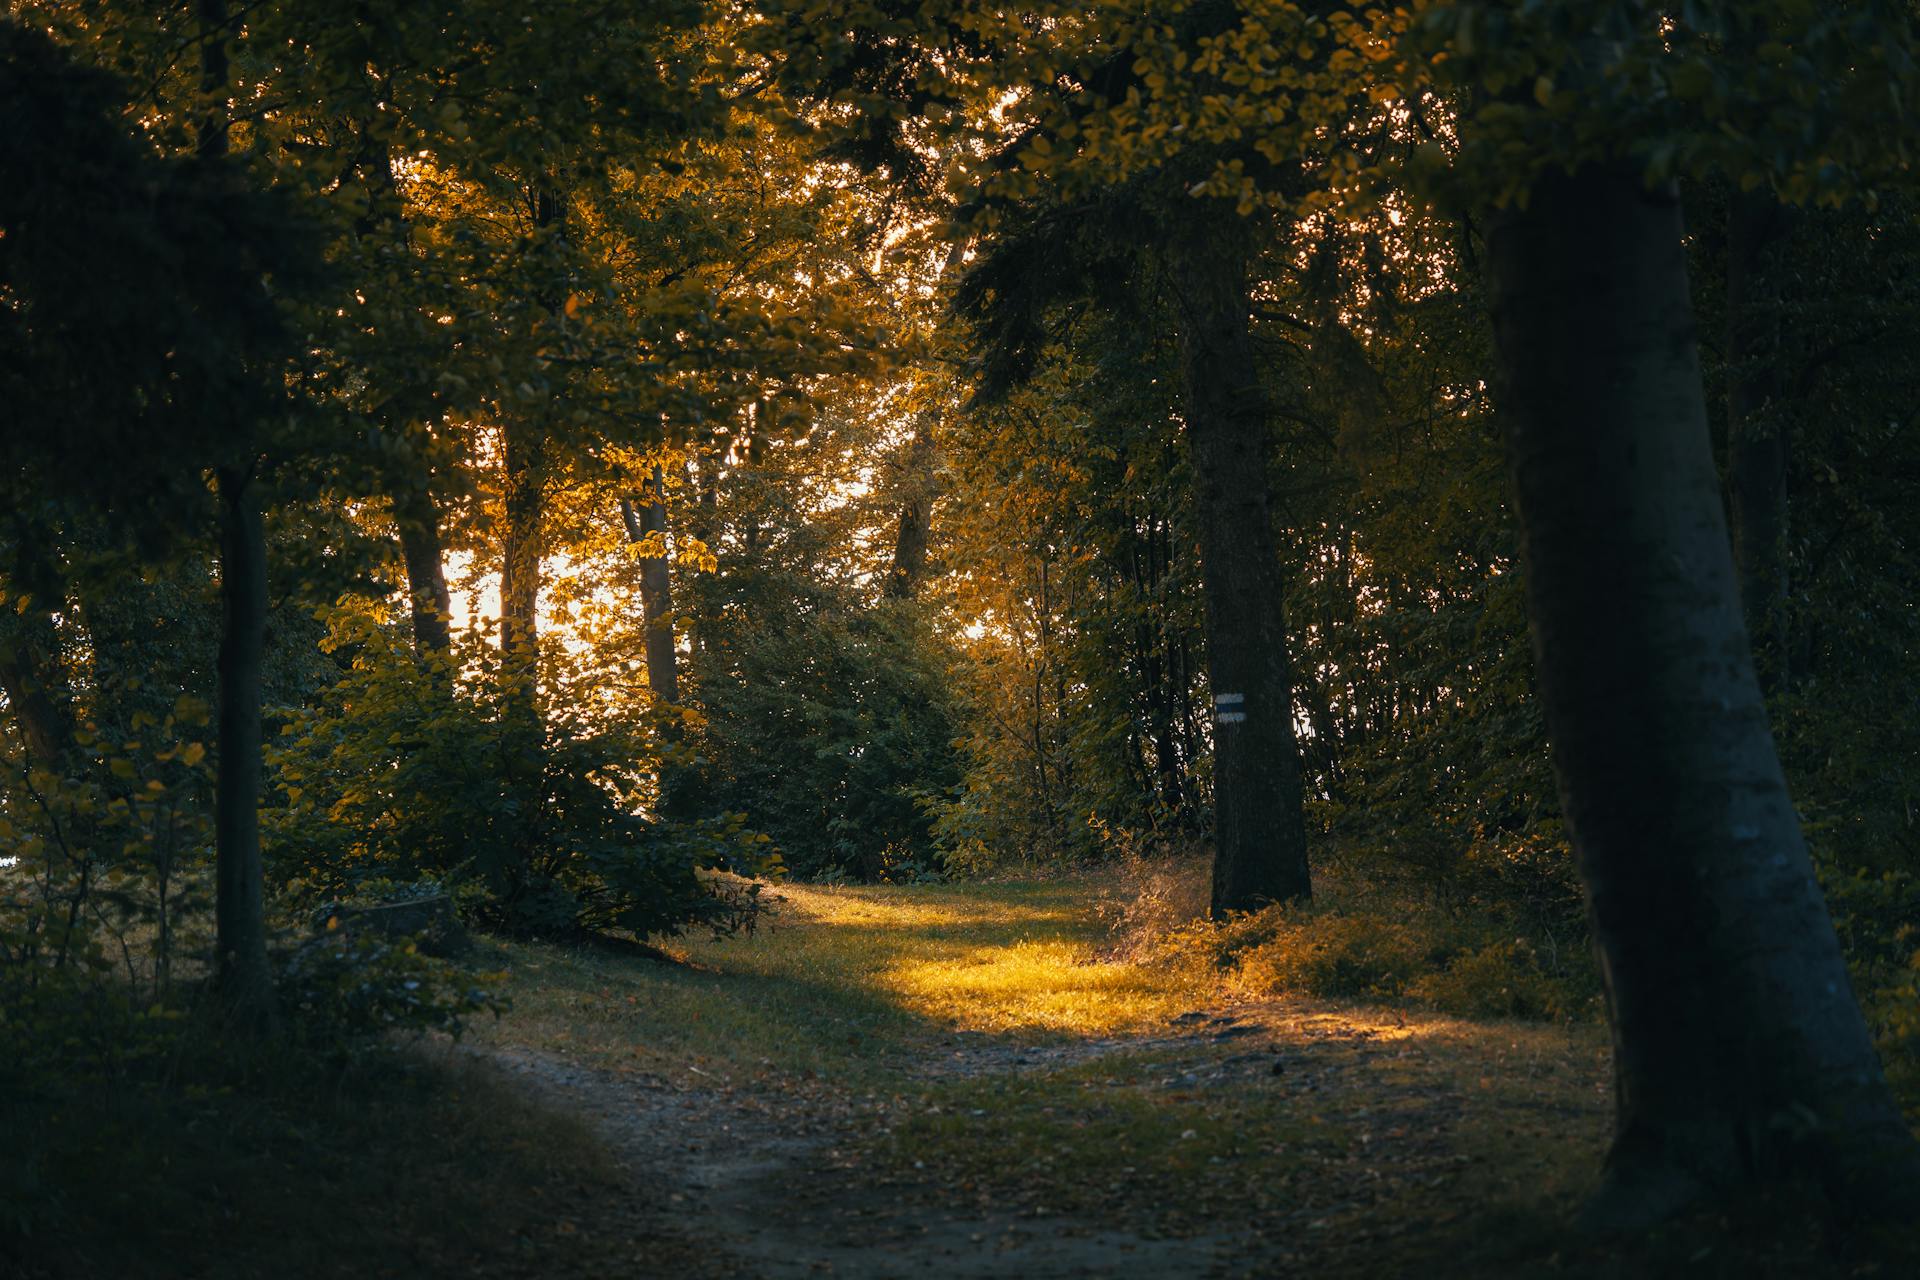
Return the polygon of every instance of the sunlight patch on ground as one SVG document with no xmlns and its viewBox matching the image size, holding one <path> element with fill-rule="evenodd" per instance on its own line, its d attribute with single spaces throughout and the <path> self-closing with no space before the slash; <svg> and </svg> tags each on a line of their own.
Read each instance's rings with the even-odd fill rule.
<svg viewBox="0 0 1920 1280">
<path fill-rule="evenodd" d="M 1100 929 L 1086 908 L 1085 886 L 1066 884 L 992 886 L 983 901 L 983 887 L 848 888 L 782 887 L 791 914 L 805 916 L 808 930 L 853 931 L 860 956 L 870 967 L 872 987 L 922 1019 L 962 1030 L 998 1033 L 1108 1034 L 1155 1025 L 1203 1000 L 1212 984 L 1187 967 L 1150 967 L 1100 958 Z"/>
<path fill-rule="evenodd" d="M 1206 994 L 1203 986 L 1185 973 L 1098 959 L 1086 944 L 1053 939 L 1020 941 L 1011 945 L 970 947 L 956 955 L 924 961 L 906 960 L 886 972 L 885 984 L 915 1010 L 966 1029 L 991 1032 L 1042 1031 L 1095 1036 L 1157 1024 L 1189 1008 Z"/>
</svg>

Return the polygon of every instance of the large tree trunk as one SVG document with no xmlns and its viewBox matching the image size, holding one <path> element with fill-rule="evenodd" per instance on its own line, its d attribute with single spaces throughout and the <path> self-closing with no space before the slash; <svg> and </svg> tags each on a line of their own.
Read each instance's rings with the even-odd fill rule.
<svg viewBox="0 0 1920 1280">
<path fill-rule="evenodd" d="M 1191 223 L 1172 238 L 1169 255 L 1178 310 L 1188 438 L 1194 471 L 1210 683 L 1215 702 L 1214 757 L 1215 857 L 1212 902 L 1214 916 L 1310 896 L 1300 759 L 1295 734 L 1283 610 L 1283 585 L 1270 514 L 1268 412 L 1250 339 L 1246 232 L 1232 215 L 1196 209 Z"/>
<path fill-rule="evenodd" d="M 1636 171 L 1593 168 L 1542 178 L 1526 207 L 1505 209 L 1491 221 L 1486 244 L 1501 396 L 1522 531 L 1533 642 L 1560 797 L 1588 897 L 1613 1028 L 1617 1121 L 1604 1187 L 1588 1208 L 1590 1225 L 1622 1229 L 1657 1219 L 1705 1193 L 1791 1171 L 1818 1175 L 1856 1195 L 1912 1194 L 1915 1149 L 1889 1093 L 1856 1003 L 1777 759 L 1747 640 L 1711 448 L 1695 344 L 1677 197 L 1668 189 L 1649 192 Z"/>
<path fill-rule="evenodd" d="M 218 667 L 218 748 L 215 803 L 216 856 L 216 971 L 218 984 L 231 1012 L 242 1024 L 260 1024 L 271 1017 L 272 987 L 266 952 L 258 807 L 261 778 L 261 682 L 267 608 L 266 544 L 255 484 L 245 472 L 223 467 L 218 474 L 223 618 Z"/>
<path fill-rule="evenodd" d="M 1745 615 L 1763 692 L 1770 696 L 1784 688 L 1788 678 L 1788 449 L 1786 424 L 1780 411 L 1779 266 L 1774 249 L 1787 228 L 1789 215 L 1765 189 L 1731 196 L 1728 221 L 1726 301 L 1729 506 L 1733 545 Z"/>
<path fill-rule="evenodd" d="M 416 650 L 421 657 L 448 652 L 451 644 L 450 628 L 451 608 L 450 594 L 445 576 L 443 547 L 438 512 L 423 474 L 412 483 L 402 480 L 391 485 L 391 501 L 408 584 L 412 628 Z"/>
<path fill-rule="evenodd" d="M 902 494 L 898 511 L 894 554 L 883 587 L 883 594 L 889 599 L 911 599 L 915 594 L 926 563 L 934 498 L 934 466 L 936 447 L 930 419 L 923 419 L 917 427 L 906 450 Z"/>
</svg>

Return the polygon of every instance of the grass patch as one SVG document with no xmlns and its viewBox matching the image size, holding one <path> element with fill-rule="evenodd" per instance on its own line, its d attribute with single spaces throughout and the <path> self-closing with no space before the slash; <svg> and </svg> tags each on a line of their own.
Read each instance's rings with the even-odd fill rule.
<svg viewBox="0 0 1920 1280">
<path fill-rule="evenodd" d="M 1064 1070 L 962 1081 L 931 1088 L 892 1127 L 870 1158 L 897 1180 L 937 1185 L 946 1197 L 985 1212 L 1010 1209 L 1035 1218 L 1065 1213 L 1148 1234 L 1186 1235 L 1208 1230 L 1237 1215 L 1266 1213 L 1299 1200 L 1296 1189 L 1321 1163 L 1341 1158 L 1351 1142 L 1343 1126 L 1258 1081 L 1243 1089 L 1199 1084 L 1186 1057 L 1163 1053 L 1118 1055 Z"/>
<path fill-rule="evenodd" d="M 783 885 L 772 895 L 771 912 L 753 938 L 679 939 L 667 947 L 676 964 L 648 964 L 593 950 L 533 945 L 505 945 L 487 963 L 507 967 L 514 1012 L 487 1036 L 670 1075 L 688 1070 L 740 1079 L 812 1075 L 856 1082 L 871 1081 L 938 1036 L 964 1030 L 1032 1042 L 1151 1028 L 1206 999 L 1216 979 L 1195 969 L 1137 965 L 1103 956 L 1108 938 L 1088 906 L 1090 888 L 1082 879 L 1042 883 L 874 887 Z"/>
<path fill-rule="evenodd" d="M 845 1168 L 880 1168 L 891 1182 L 934 1203 L 968 1203 L 1042 1216 L 1066 1212 L 1116 1228 L 1185 1236 L 1247 1224 L 1283 1253 L 1292 1244 L 1310 1245 L 1318 1258 L 1341 1247 L 1376 1248 L 1384 1237 L 1481 1215 L 1490 1204 L 1516 1205 L 1559 1221 L 1596 1176 L 1607 1128 L 1603 1038 L 1596 1029 L 1474 1024 L 1428 1015 L 1367 1016 L 1363 1012 L 1306 1005 L 1247 1009 L 1253 1034 L 1162 1039 L 1149 1050 L 1114 1052 L 1062 1069 L 984 1075 L 893 1098 L 871 1142 L 846 1154 Z"/>
<path fill-rule="evenodd" d="M 441 1047 L 374 1052 L 346 1062 L 322 1060 L 280 1042 L 236 1043 L 189 1032 L 162 1070 L 135 1076 L 14 1079 L 0 1097 L 0 1131 L 7 1135 L 0 1173 L 7 1186 L 6 1218 L 0 1220 L 0 1251 L 28 1275 L 135 1277 L 345 1276 L 473 1273 L 531 1251 L 560 1258 L 568 1256 L 568 1207 L 608 1194 L 614 1185 L 612 1164 L 582 1125 L 532 1104 L 508 1080 Z"/>
</svg>

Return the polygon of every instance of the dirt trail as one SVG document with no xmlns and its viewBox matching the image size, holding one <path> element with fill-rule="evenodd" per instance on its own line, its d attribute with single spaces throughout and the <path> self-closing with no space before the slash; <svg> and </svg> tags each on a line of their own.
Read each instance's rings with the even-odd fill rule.
<svg viewBox="0 0 1920 1280">
<path fill-rule="evenodd" d="M 672 1253 L 698 1258 L 695 1271 L 678 1261 L 673 1273 L 786 1280 L 796 1277 L 1018 1277 L 1039 1280 L 1096 1277 L 1184 1278 L 1271 1275 L 1293 1269 L 1309 1252 L 1321 1267 L 1337 1262 L 1325 1215 L 1372 1202 L 1382 1189 L 1348 1182 L 1333 1168 L 1319 1194 L 1295 1213 L 1157 1238 L 1076 1216 L 1026 1208 L 982 1211 L 956 1191 L 891 1177 L 875 1179 L 838 1157 L 882 1121 L 829 1090 L 680 1085 L 655 1075 L 609 1073 L 529 1048 L 498 1047 L 486 1055 L 548 1103 L 574 1112 L 592 1124 L 621 1165 L 631 1188 L 629 1229 L 643 1237 L 695 1246 Z M 1166 1089 L 1269 1086 L 1307 1051 L 1316 1061 L 1289 1086 L 1311 1093 L 1338 1075 L 1355 1084 L 1369 1061 L 1368 1032 L 1334 1017 L 1317 1020 L 1303 1042 L 1298 1024 L 1280 1034 L 1258 1012 L 1186 1014 L 1163 1034 L 1026 1046 L 961 1033 L 901 1067 L 901 1081 L 994 1083 L 1122 1055 L 1153 1054 L 1167 1076 L 1149 1083 Z M 1432 1135 L 1415 1135 L 1401 1159 L 1421 1166 Z M 1457 1110 L 1449 1099 L 1435 1098 L 1432 1113 L 1436 1126 Z"/>
<path fill-rule="evenodd" d="M 502 1069 L 525 1080 L 544 1099 L 588 1118 L 623 1166 L 650 1228 L 710 1244 L 710 1274 L 787 1280 L 796 1277 L 1027 1277 L 1038 1280 L 1096 1277 L 1203 1277 L 1227 1274 L 1223 1259 L 1244 1243 L 1227 1236 L 1152 1239 L 1063 1217 L 1033 1218 L 1013 1212 L 979 1213 L 923 1204 L 920 1197 L 865 1186 L 826 1159 L 852 1115 L 821 1106 L 819 1098 L 777 1099 L 746 1091 L 683 1089 L 656 1077 L 621 1077 L 524 1049 L 502 1049 L 490 1055 Z M 1050 1069 L 1158 1041 L 1110 1040 L 1040 1048 L 969 1044 L 913 1065 L 914 1076 L 935 1079 Z"/>
</svg>

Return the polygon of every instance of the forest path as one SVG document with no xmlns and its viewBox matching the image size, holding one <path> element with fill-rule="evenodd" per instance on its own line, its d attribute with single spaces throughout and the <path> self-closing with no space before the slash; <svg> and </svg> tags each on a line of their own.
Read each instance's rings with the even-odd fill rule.
<svg viewBox="0 0 1920 1280">
<path fill-rule="evenodd" d="M 625 1258 L 629 1274 L 760 1277 L 1200 1277 L 1291 1273 L 1371 1274 L 1491 1200 L 1553 1207 L 1595 1166 L 1606 1110 L 1599 1040 L 1587 1029 L 1459 1022 L 1396 1011 L 1229 999 L 1213 975 L 1177 964 L 1139 964 L 1103 954 L 1096 881 L 858 889 L 788 886 L 758 938 L 687 944 L 679 966 L 536 948 L 508 949 L 516 1011 L 478 1037 L 482 1053 L 535 1096 L 586 1120 L 617 1168 L 605 1193 L 569 1207 L 561 1231 L 596 1239 L 595 1255 Z M 557 1273 L 531 1257 L 527 1275 Z"/>
</svg>

